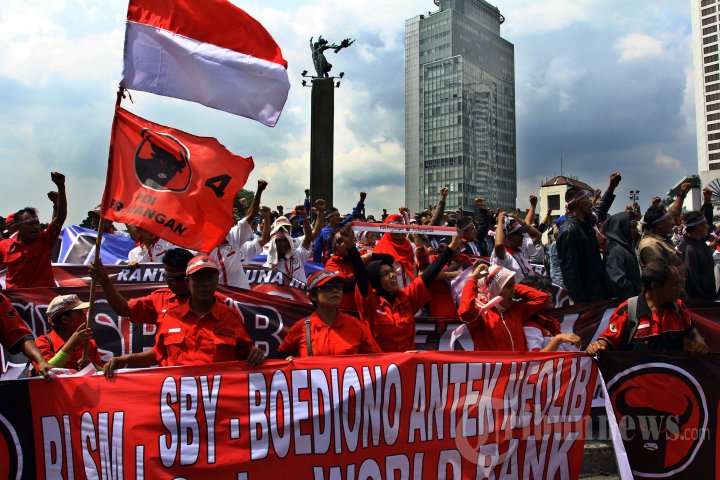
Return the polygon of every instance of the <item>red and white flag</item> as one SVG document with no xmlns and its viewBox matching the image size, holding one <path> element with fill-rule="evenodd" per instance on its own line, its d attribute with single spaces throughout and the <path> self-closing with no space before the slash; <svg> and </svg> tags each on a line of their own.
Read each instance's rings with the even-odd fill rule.
<svg viewBox="0 0 720 480">
<path fill-rule="evenodd" d="M 268 126 L 275 126 L 285 104 L 290 86 L 287 73 L 287 64 L 278 45 L 262 25 L 244 11 L 225 0 L 130 0 L 128 9 L 122 87 L 193 101 L 210 107 L 256 120 Z"/>
<path fill-rule="evenodd" d="M 111 142 L 111 149 L 105 189 L 101 206 L 101 215 L 106 219 L 138 226 L 178 246 L 203 252 L 209 252 L 223 241 L 233 223 L 233 203 L 235 195 L 244 185 L 254 166 L 252 158 L 245 158 L 232 154 L 214 138 L 198 137 L 179 130 L 152 123 L 116 106 Z"/>
</svg>

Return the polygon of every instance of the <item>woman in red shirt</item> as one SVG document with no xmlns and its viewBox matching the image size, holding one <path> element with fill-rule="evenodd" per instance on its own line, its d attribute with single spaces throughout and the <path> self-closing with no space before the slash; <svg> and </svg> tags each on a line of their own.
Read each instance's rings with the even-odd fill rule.
<svg viewBox="0 0 720 480">
<path fill-rule="evenodd" d="M 356 302 L 361 320 L 368 324 L 376 341 L 383 352 L 401 352 L 415 349 L 415 313 L 431 299 L 428 289 L 440 272 L 460 246 L 459 236 L 454 236 L 450 245 L 420 275 L 404 288 L 400 288 L 396 272 L 393 266 L 393 256 L 374 253 L 375 258 L 382 258 L 371 262 L 366 268 L 355 247 L 348 249 L 348 259 L 352 263 L 356 280 Z"/>
<path fill-rule="evenodd" d="M 541 311 L 546 303 L 548 294 L 525 285 L 515 285 L 515 272 L 497 265 L 490 267 L 482 263 L 474 271 L 464 288 L 458 313 L 472 335 L 475 351 L 487 350 L 525 352 L 527 348 L 523 327 L 525 321 Z"/>
<path fill-rule="evenodd" d="M 294 357 L 300 357 L 326 355 L 344 355 L 382 353 L 366 326 L 355 318 L 338 310 L 341 303 L 344 279 L 332 271 L 324 270 L 313 273 L 308 280 L 309 297 L 316 309 L 309 317 L 294 324 L 290 329 L 279 349 L 282 355 L 290 360 Z"/>
</svg>

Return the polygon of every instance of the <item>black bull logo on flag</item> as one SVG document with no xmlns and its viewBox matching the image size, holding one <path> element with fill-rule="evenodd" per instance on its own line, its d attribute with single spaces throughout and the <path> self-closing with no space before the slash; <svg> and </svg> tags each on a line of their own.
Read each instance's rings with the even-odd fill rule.
<svg viewBox="0 0 720 480">
<path fill-rule="evenodd" d="M 720 354 L 713 353 L 703 357 L 694 357 L 684 352 L 667 353 L 615 352 L 602 352 L 599 358 L 601 373 L 607 384 L 608 392 L 618 424 L 618 433 L 622 439 L 622 446 L 616 445 L 616 449 L 624 447 L 633 475 L 637 478 L 690 478 L 694 480 L 702 478 L 718 478 L 716 470 L 716 458 L 718 422 L 718 409 L 720 405 L 720 391 L 717 380 L 720 375 Z"/>
</svg>

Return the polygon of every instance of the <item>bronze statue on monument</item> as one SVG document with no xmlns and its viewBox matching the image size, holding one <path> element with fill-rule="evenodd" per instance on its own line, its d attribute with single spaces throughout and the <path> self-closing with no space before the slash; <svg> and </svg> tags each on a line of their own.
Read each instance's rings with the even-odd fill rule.
<svg viewBox="0 0 720 480">
<path fill-rule="evenodd" d="M 355 41 L 348 38 L 344 39 L 339 45 L 333 44 L 328 44 L 327 40 L 323 39 L 322 35 L 318 37 L 317 41 L 313 42 L 313 36 L 310 40 L 310 46 L 312 53 L 312 59 L 317 74 L 317 78 L 328 78 L 332 65 L 327 60 L 324 54 L 325 50 L 333 49 L 335 53 L 338 53 L 339 51 L 352 45 Z"/>
</svg>

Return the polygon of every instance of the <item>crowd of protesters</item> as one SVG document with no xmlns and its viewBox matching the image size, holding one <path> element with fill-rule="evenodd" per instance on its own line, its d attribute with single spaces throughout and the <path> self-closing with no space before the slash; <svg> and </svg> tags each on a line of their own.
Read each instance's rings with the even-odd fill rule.
<svg viewBox="0 0 720 480">
<path fill-rule="evenodd" d="M 565 214 L 554 220 L 547 212 L 537 212 L 537 197 L 530 196 L 527 211 L 497 211 L 477 197 L 474 212 L 446 209 L 447 187 L 438 192 L 438 203 L 414 214 L 402 206 L 394 214 L 385 209 L 379 219 L 365 213 L 365 192 L 346 216 L 320 199 L 310 203 L 310 190 L 305 191 L 306 202 L 291 209 L 262 207 L 262 197 L 269 184 L 261 179 L 250 205 L 243 201 L 225 240 L 210 252 L 190 252 L 135 226 L 127 229 L 138 245 L 128 256 L 129 264 L 162 261 L 166 286 L 145 297 L 127 300 L 118 292 L 99 260 L 90 267 L 90 275 L 103 290 L 110 307 L 133 322 L 157 325 L 155 344 L 152 350 L 101 361 L 84 313 L 88 305 L 72 294 L 51 299 L 47 312 L 51 332 L 34 339 L 6 297 L 0 294 L 2 328 L 0 342 L 12 352 L 23 352 L 43 376 L 52 368 L 82 369 L 90 362 L 111 376 L 116 369 L 128 366 L 182 365 L 242 359 L 253 365 L 263 361 L 263 352 L 256 348 L 238 311 L 225 305 L 217 286 L 249 289 L 245 268 L 258 254 L 266 254 L 266 266 L 304 284 L 315 311 L 292 326 L 280 347 L 281 358 L 414 351 L 415 319 L 420 316 L 459 320 L 470 335 L 476 351 L 571 351 L 580 349 L 580 337 L 562 330 L 559 321 L 548 313 L 563 288 L 572 304 L 614 299 L 621 301 L 603 334 L 586 349 L 590 354 L 609 349 L 634 350 L 683 350 L 686 338 L 693 352 L 701 354 L 708 350 L 702 335 L 694 326 L 686 306 L 686 299 L 715 300 L 719 292 L 714 259 L 719 257 L 710 190 L 704 189 L 701 211 L 681 211 L 691 185 L 682 183 L 678 197 L 667 206 L 656 196 L 643 214 L 637 202 L 610 216 L 621 176 L 614 172 L 604 193 L 571 186 L 565 193 Z M 50 255 L 68 213 L 64 176 L 54 171 L 50 176 L 58 191 L 47 194 L 54 207 L 50 223 L 43 229 L 36 209 L 24 208 L 5 217 L 6 237 L 0 243 L 0 264 L 6 268 L 6 288 L 55 287 Z M 367 224 L 381 223 L 392 230 L 381 235 Z M 306 278 L 306 266 L 312 260 L 321 268 Z M 432 232 L 415 226 L 441 227 Z M 114 233 L 114 226 L 106 223 L 106 233 Z"/>
</svg>

